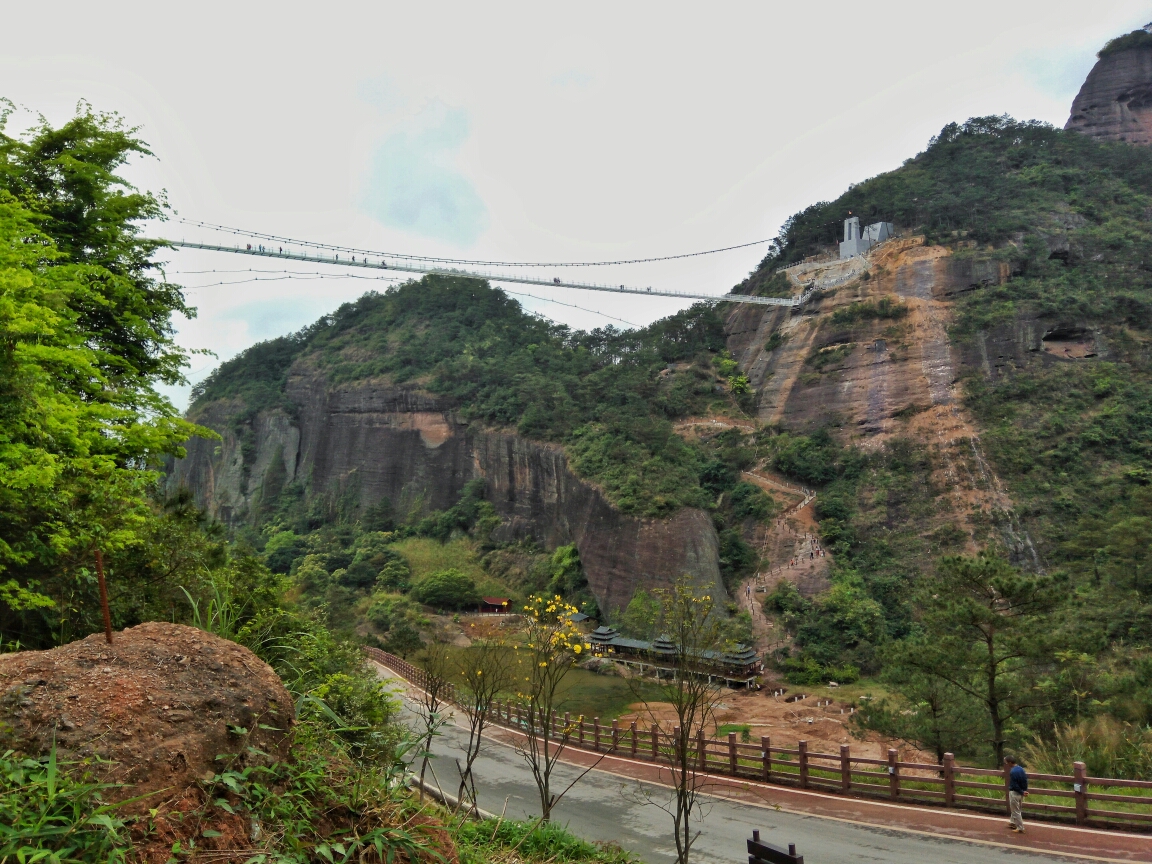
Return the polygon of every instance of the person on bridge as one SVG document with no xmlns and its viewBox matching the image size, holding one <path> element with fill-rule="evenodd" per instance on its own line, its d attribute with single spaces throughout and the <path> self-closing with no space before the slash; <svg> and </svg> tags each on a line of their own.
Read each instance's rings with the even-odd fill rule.
<svg viewBox="0 0 1152 864">
<path fill-rule="evenodd" d="M 1009 769 L 1009 790 L 1008 794 L 1010 814 L 1009 828 L 1018 833 L 1025 833 L 1022 818 L 1022 808 L 1023 798 L 1028 795 L 1028 782 L 1026 770 L 1017 761 L 1015 757 L 1008 755 L 1004 759 L 1005 766 Z"/>
</svg>

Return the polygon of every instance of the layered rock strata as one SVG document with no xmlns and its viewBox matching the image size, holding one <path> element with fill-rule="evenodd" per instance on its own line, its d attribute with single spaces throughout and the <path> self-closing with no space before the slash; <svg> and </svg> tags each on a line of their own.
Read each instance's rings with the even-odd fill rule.
<svg viewBox="0 0 1152 864">
<path fill-rule="evenodd" d="M 386 497 L 402 515 L 446 509 L 457 501 L 465 484 L 477 476 L 486 480 L 486 496 L 503 520 L 495 535 L 500 541 L 533 537 L 547 547 L 576 543 L 591 590 L 603 610 L 624 607 L 637 587 L 657 588 L 687 573 L 697 583 L 721 594 L 717 535 L 708 513 L 688 508 L 666 519 L 638 518 L 616 510 L 599 490 L 574 475 L 562 450 L 503 431 L 474 428 L 459 420 L 450 403 L 418 391 L 373 380 L 332 387 L 321 373 L 301 365 L 290 377 L 287 394 L 298 410 L 295 419 L 278 409 L 259 413 L 248 428 L 237 431 L 229 422 L 242 406 L 227 402 L 212 403 L 193 419 L 221 433 L 222 442 L 195 439 L 189 443 L 187 457 L 173 465 L 169 483 L 190 488 L 201 506 L 223 521 L 235 523 L 249 517 L 254 509 L 276 499 L 288 484 L 297 482 L 310 498 L 368 506 Z"/>
</svg>

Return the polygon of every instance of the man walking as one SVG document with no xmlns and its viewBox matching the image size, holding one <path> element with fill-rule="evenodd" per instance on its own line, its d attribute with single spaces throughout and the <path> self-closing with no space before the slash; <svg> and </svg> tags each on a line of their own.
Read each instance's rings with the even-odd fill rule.
<svg viewBox="0 0 1152 864">
<path fill-rule="evenodd" d="M 1018 833 L 1025 833 L 1022 818 L 1022 807 L 1023 799 L 1028 793 L 1028 781 L 1026 772 L 1013 756 L 1006 756 L 1004 760 L 1006 766 L 1009 770 L 1009 790 L 1008 794 L 1010 814 L 1009 828 Z"/>
</svg>

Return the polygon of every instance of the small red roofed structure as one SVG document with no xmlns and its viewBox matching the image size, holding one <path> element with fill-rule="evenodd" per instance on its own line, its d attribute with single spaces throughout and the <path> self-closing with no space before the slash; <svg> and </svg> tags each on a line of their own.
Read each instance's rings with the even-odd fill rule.
<svg viewBox="0 0 1152 864">
<path fill-rule="evenodd" d="M 486 596 L 481 598 L 481 603 L 478 610 L 479 614 L 502 614 L 509 612 L 509 598 L 505 597 L 488 597 Z"/>
</svg>

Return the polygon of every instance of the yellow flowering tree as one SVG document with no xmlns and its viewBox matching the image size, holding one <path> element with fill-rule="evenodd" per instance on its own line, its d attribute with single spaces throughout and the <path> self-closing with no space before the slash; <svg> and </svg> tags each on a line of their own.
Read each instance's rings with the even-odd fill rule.
<svg viewBox="0 0 1152 864">
<path fill-rule="evenodd" d="M 531 769 L 539 792 L 543 821 L 548 821 L 552 810 L 560 799 L 583 775 L 558 794 L 553 793 L 551 783 L 552 771 L 563 750 L 570 731 L 557 721 L 558 695 L 563 680 L 590 648 L 583 633 L 571 619 L 579 610 L 558 596 L 533 595 L 522 608 L 525 622 L 524 643 L 518 650 L 520 656 L 518 694 L 525 707 L 526 736 L 519 749 Z"/>
</svg>

